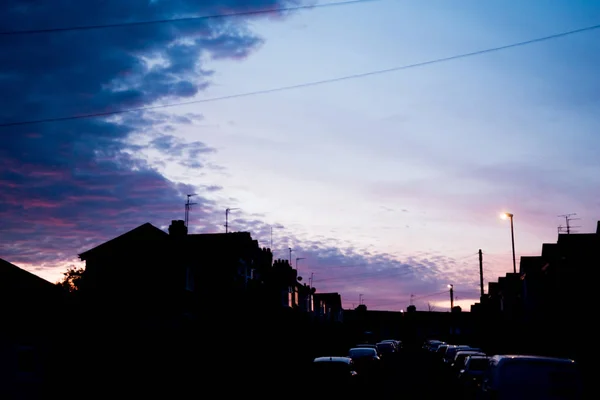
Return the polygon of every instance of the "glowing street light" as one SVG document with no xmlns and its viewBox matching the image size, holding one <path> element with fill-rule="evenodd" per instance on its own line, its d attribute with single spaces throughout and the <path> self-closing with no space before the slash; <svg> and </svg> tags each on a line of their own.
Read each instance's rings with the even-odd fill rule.
<svg viewBox="0 0 600 400">
<path fill-rule="evenodd" d="M 510 218 L 511 237 L 512 247 L 513 267 L 513 271 L 515 274 L 517 273 L 516 268 L 516 256 L 515 251 L 514 230 L 514 225 L 513 223 L 514 215 L 511 213 L 506 212 L 501 215 L 501 218 L 505 220 Z"/>
</svg>

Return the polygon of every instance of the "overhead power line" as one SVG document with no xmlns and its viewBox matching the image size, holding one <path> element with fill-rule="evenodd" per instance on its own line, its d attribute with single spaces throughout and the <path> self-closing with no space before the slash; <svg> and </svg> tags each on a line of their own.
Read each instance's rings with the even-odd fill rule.
<svg viewBox="0 0 600 400">
<path fill-rule="evenodd" d="M 44 123 L 113 116 L 131 112 L 137 112 L 195 104 L 205 103 L 266 94 L 304 88 L 366 77 L 409 69 L 476 56 L 499 51 L 528 45 L 550 40 L 588 31 L 595 30 L 600 28 L 600 24 L 587 27 L 538 38 L 506 45 L 447 57 L 439 58 L 427 61 L 379 70 L 333 78 L 274 88 L 217 97 L 166 104 L 153 105 L 143 107 L 69 116 L 2 123 L 1 122 L 0 127 L 10 127 Z"/>
<path fill-rule="evenodd" d="M 351 5 L 361 3 L 374 2 L 379 0 L 353 0 L 349 1 L 290 7 L 238 12 L 201 16 L 188 17 L 154 20 L 126 22 L 106 24 L 91 25 L 64 27 L 47 28 L 20 30 L 4 31 L 0 31 L 0 35 L 24 35 L 39 34 L 56 33 L 73 31 L 92 30 L 150 25 L 196 21 L 243 16 L 249 16 L 273 13 L 288 12 L 310 9 Z"/>
</svg>

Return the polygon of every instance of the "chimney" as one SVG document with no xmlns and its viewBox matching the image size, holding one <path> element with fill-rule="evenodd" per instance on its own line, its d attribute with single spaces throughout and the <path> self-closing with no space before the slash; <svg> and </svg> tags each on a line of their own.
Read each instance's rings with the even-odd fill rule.
<svg viewBox="0 0 600 400">
<path fill-rule="evenodd" d="M 172 222 L 168 229 L 169 230 L 169 234 L 170 236 L 179 237 L 186 236 L 188 232 L 188 230 L 183 220 L 172 220 Z"/>
<path fill-rule="evenodd" d="M 597 227 L 596 234 L 600 234 L 600 221 L 597 222 Z"/>
</svg>

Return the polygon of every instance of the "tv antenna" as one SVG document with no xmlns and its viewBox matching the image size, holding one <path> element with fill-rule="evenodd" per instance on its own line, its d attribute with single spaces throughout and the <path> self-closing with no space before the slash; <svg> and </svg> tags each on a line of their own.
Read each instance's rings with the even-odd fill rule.
<svg viewBox="0 0 600 400">
<path fill-rule="evenodd" d="M 229 225 L 228 221 L 229 219 L 229 213 L 233 210 L 237 210 L 240 208 L 227 208 L 225 211 L 225 220 L 226 218 L 225 224 L 225 228 L 226 232 L 224 233 L 228 233 Z"/>
<path fill-rule="evenodd" d="M 571 233 L 575 233 L 572 228 L 580 228 L 580 226 L 572 226 L 570 223 L 575 220 L 580 220 L 580 218 L 572 218 L 578 214 L 574 213 L 571 213 L 569 214 L 560 215 L 557 217 L 562 218 L 564 218 L 566 226 L 559 226 L 558 229 L 559 234 L 562 233 L 570 234 Z"/>
<path fill-rule="evenodd" d="M 192 196 L 196 196 L 196 194 L 187 194 L 187 200 L 185 204 L 185 225 L 187 228 L 189 221 L 189 212 L 191 208 L 192 205 L 196 205 L 198 203 L 194 203 L 190 202 L 190 200 Z"/>
</svg>

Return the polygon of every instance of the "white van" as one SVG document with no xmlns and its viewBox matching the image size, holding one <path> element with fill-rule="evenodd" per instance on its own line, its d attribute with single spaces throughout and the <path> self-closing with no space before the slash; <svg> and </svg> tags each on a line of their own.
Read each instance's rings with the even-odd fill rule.
<svg viewBox="0 0 600 400">
<path fill-rule="evenodd" d="M 477 398 L 481 400 L 495 399 L 500 400 L 508 399 L 513 400 L 533 400 L 554 400 L 567 399 L 572 400 L 581 399 L 583 394 L 582 380 L 577 366 L 574 360 L 569 359 L 519 355 L 496 355 L 491 358 L 483 379 Z"/>
</svg>

